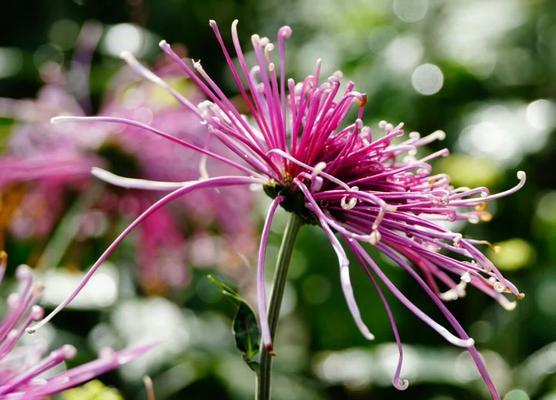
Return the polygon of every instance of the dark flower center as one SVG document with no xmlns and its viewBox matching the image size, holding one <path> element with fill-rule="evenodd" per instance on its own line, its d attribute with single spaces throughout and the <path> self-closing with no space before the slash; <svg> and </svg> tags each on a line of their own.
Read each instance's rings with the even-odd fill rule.
<svg viewBox="0 0 556 400">
<path fill-rule="evenodd" d="M 263 185 L 263 189 L 266 194 L 274 200 L 278 195 L 285 197 L 280 206 L 287 211 L 297 214 L 302 219 L 304 223 L 314 225 L 318 223 L 317 219 L 313 213 L 305 206 L 306 200 L 303 194 L 300 190 L 297 190 L 290 185 L 283 184 L 273 181 L 271 181 Z"/>
</svg>

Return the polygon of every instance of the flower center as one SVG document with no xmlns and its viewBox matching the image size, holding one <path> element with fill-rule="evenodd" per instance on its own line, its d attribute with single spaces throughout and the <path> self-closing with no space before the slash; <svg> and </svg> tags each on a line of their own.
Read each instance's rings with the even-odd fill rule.
<svg viewBox="0 0 556 400">
<path fill-rule="evenodd" d="M 283 184 L 273 181 L 269 181 L 263 185 L 263 189 L 266 194 L 274 200 L 277 196 L 281 196 L 284 198 L 280 206 L 287 211 L 294 213 L 300 217 L 304 223 L 314 225 L 318 222 L 313 213 L 305 206 L 306 200 L 302 192 L 292 187 L 292 184 Z"/>
</svg>

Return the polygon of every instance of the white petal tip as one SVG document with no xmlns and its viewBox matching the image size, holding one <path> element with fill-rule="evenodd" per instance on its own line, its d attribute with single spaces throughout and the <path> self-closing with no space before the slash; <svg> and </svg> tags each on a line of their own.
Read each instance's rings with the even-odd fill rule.
<svg viewBox="0 0 556 400">
<path fill-rule="evenodd" d="M 526 175 L 525 171 L 521 170 L 520 169 L 517 173 L 517 178 L 521 181 L 525 181 L 526 179 Z"/>
<path fill-rule="evenodd" d="M 64 345 L 61 350 L 65 359 L 72 359 L 76 356 L 77 352 L 77 350 L 74 346 L 70 345 Z"/>
<path fill-rule="evenodd" d="M 159 43 L 159 47 L 164 48 L 170 47 L 169 46 L 169 45 L 167 41 L 163 39 Z"/>
<path fill-rule="evenodd" d="M 50 122 L 52 124 L 56 124 L 65 122 L 67 119 L 67 117 L 61 116 L 51 117 Z"/>
<path fill-rule="evenodd" d="M 91 170 L 91 174 L 96 177 L 100 179 L 101 179 L 107 176 L 111 176 L 112 174 L 108 171 L 98 167 L 92 167 Z"/>
<path fill-rule="evenodd" d="M 398 379 L 398 380 L 393 382 L 394 387 L 398 390 L 402 391 L 406 390 L 409 386 L 409 381 L 406 379 Z"/>
<path fill-rule="evenodd" d="M 475 345 L 475 340 L 472 338 L 467 338 L 469 339 L 462 340 L 462 343 L 463 347 L 471 347 Z"/>
<path fill-rule="evenodd" d="M 132 53 L 128 51 L 122 51 L 119 55 L 120 58 L 125 61 L 132 60 L 134 59 L 134 57 Z"/>
<path fill-rule="evenodd" d="M 507 311 L 512 311 L 516 309 L 517 305 L 518 304 L 514 301 L 510 301 L 505 298 L 506 297 L 502 297 L 498 300 L 500 305 Z"/>
<path fill-rule="evenodd" d="M 445 139 L 446 138 L 446 134 L 445 132 L 441 130 L 438 130 L 434 132 L 434 134 L 436 139 L 441 141 Z"/>
<path fill-rule="evenodd" d="M 288 38 L 291 36 L 292 32 L 292 30 L 290 26 L 284 25 L 286 26 L 282 26 L 279 30 L 279 33 L 282 37 L 287 38 Z"/>
<path fill-rule="evenodd" d="M 370 341 L 374 341 L 375 340 L 375 336 L 370 332 L 368 332 L 364 333 L 365 340 L 366 339 Z"/>
</svg>

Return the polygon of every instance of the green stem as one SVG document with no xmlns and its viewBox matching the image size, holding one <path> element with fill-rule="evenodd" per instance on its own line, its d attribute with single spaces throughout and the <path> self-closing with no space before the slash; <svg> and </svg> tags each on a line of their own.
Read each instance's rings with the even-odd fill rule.
<svg viewBox="0 0 556 400">
<path fill-rule="evenodd" d="M 285 230 L 278 256 L 275 273 L 272 292 L 268 312 L 268 318 L 271 338 L 273 341 L 276 330 L 289 266 L 297 234 L 303 222 L 301 218 L 292 212 L 290 218 Z M 261 346 L 260 369 L 259 369 L 257 385 L 257 400 L 270 400 L 271 374 L 271 367 L 273 354 L 272 350 Z"/>
</svg>

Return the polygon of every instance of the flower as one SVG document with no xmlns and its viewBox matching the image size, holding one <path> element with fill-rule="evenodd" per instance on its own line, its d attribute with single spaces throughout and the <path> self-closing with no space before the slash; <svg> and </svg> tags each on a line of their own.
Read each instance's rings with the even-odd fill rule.
<svg viewBox="0 0 556 400">
<path fill-rule="evenodd" d="M 77 352 L 75 347 L 70 345 L 64 345 L 45 356 L 45 347 L 20 343 L 26 328 L 33 322 L 43 317 L 43 309 L 36 303 L 43 289 L 40 283 L 36 282 L 29 266 L 22 265 L 17 268 L 16 275 L 20 287 L 18 291 L 8 296 L 7 301 L 7 311 L 0 323 L 0 397 L 10 399 L 23 399 L 27 400 L 40 399 L 57 394 L 69 388 L 83 383 L 95 377 L 120 366 L 140 356 L 151 349 L 152 345 L 139 346 L 118 352 L 108 349 L 102 351 L 98 359 L 93 361 L 53 375 L 54 370 L 65 361 L 74 358 Z M 0 283 L 6 270 L 7 258 L 6 253 L 0 251 Z"/>
<path fill-rule="evenodd" d="M 207 128 L 208 136 L 225 144 L 236 156 L 224 156 L 209 146 L 201 147 L 144 123 L 124 118 L 101 116 L 87 118 L 64 116 L 54 118 L 53 123 L 91 121 L 121 124 L 139 128 L 204 155 L 238 172 L 233 175 L 222 175 L 186 182 L 165 182 L 119 177 L 107 171 L 95 169 L 96 177 L 120 186 L 172 192 L 161 198 L 125 229 L 91 268 L 85 280 L 45 321 L 70 302 L 91 275 L 129 232 L 145 218 L 169 202 L 198 190 L 240 185 L 260 185 L 273 200 L 267 215 L 261 240 L 258 270 L 258 306 L 264 346 L 272 346 L 266 313 L 266 296 L 264 284 L 264 261 L 270 226 L 278 206 L 298 215 L 305 223 L 320 225 L 338 256 L 341 286 L 350 312 L 359 330 L 368 339 L 374 338 L 362 318 L 352 291 L 348 256 L 342 242 L 350 249 L 376 288 L 387 311 L 398 346 L 400 358 L 392 383 L 399 389 L 405 389 L 409 383 L 400 377 L 403 357 L 403 351 L 395 319 L 381 288 L 379 281 L 408 309 L 452 344 L 465 348 L 470 352 L 493 398 L 500 398 L 472 340 L 443 303 L 464 296 L 467 286 L 474 286 L 510 309 L 516 305 L 504 296 L 508 292 L 519 298 L 524 297 L 475 246 L 484 242 L 464 238 L 441 225 L 440 221 L 464 220 L 474 222 L 491 219 L 486 207 L 487 203 L 517 191 L 525 184 L 525 172 L 518 172 L 519 185 L 500 194 L 490 194 L 487 188 L 455 188 L 450 185 L 450 177 L 443 174 L 433 175 L 429 161 L 449 154 L 445 149 L 417 159 L 417 153 L 420 148 L 445 136 L 440 130 L 424 137 L 412 132 L 404 141 L 403 123 L 395 126 L 382 120 L 379 125 L 382 134 L 376 134 L 362 122 L 366 95 L 357 91 L 353 82 L 342 83 L 342 72 L 337 72 L 321 80 L 321 61 L 317 61 L 314 74 L 299 82 L 286 78 L 285 42 L 293 32 L 287 25 L 278 30 L 277 45 L 257 35 L 251 37 L 256 64 L 249 67 L 239 42 L 235 20 L 231 31 L 237 66 L 222 38 L 216 22 L 210 23 L 250 117 L 245 117 L 206 72 L 199 61 L 188 63 L 173 51 L 169 44 L 162 40 L 160 47 L 204 93 L 208 99 L 195 106 L 161 78 L 127 54 L 124 58 L 141 75 L 169 91 L 182 105 L 185 111 L 197 114 Z M 370 244 L 397 263 L 419 284 L 444 315 L 455 333 L 438 323 L 420 309 L 394 285 L 364 248 Z M 353 107 L 357 111 L 354 120 L 347 119 Z"/>
<path fill-rule="evenodd" d="M 93 166 L 116 166 L 118 172 L 162 180 L 189 180 L 208 173 L 223 174 L 222 166 L 206 169 L 204 156 L 199 154 L 184 154 L 171 143 L 142 133 L 135 126 L 118 129 L 105 125 L 76 126 L 69 124 L 62 127 L 49 124 L 50 118 L 59 114 L 87 115 L 88 91 L 86 86 L 75 84 L 71 77 L 81 76 L 80 82 L 87 82 L 88 64 L 94 50 L 99 28 L 86 24 L 77 46 L 75 58 L 68 72 L 57 64 L 49 63 L 41 73 L 46 82 L 34 100 L 0 99 L 0 114 L 11 117 L 14 122 L 4 155 L 0 156 L 0 201 L 10 205 L 0 216 L 0 244 L 3 236 L 3 223 L 15 237 L 47 239 L 70 206 L 71 199 L 76 197 L 80 213 L 78 239 L 95 236 L 99 230 L 98 216 L 102 215 L 105 220 L 113 220 L 118 217 L 133 219 L 155 200 L 154 194 L 140 190 L 123 191 L 118 188 L 91 186 L 95 183 L 90 171 Z M 236 276 L 243 271 L 245 260 L 255 253 L 255 228 L 245 218 L 252 206 L 252 195 L 233 188 L 224 202 L 216 191 L 199 193 L 182 201 L 171 210 L 162 210 L 140 226 L 136 256 L 139 280 L 143 288 L 150 293 L 161 293 L 170 288 L 182 287 L 189 282 L 188 264 L 196 264 L 196 248 L 185 245 L 185 235 L 193 242 L 201 240 L 217 242 L 211 232 L 218 232 L 223 239 L 218 246 L 219 252 L 209 264 L 220 268 L 228 275 Z M 202 147 L 206 143 L 196 114 L 183 111 L 167 93 L 151 83 L 139 80 L 127 66 L 119 72 L 100 106 L 102 114 L 143 120 L 161 129 L 171 130 L 180 138 L 191 141 Z M 179 70 L 171 61 L 163 58 L 154 69 L 169 81 L 176 80 Z M 191 86 L 187 88 L 189 98 L 199 101 L 205 99 L 199 91 Z M 223 144 L 218 152 L 230 154 Z"/>
</svg>

